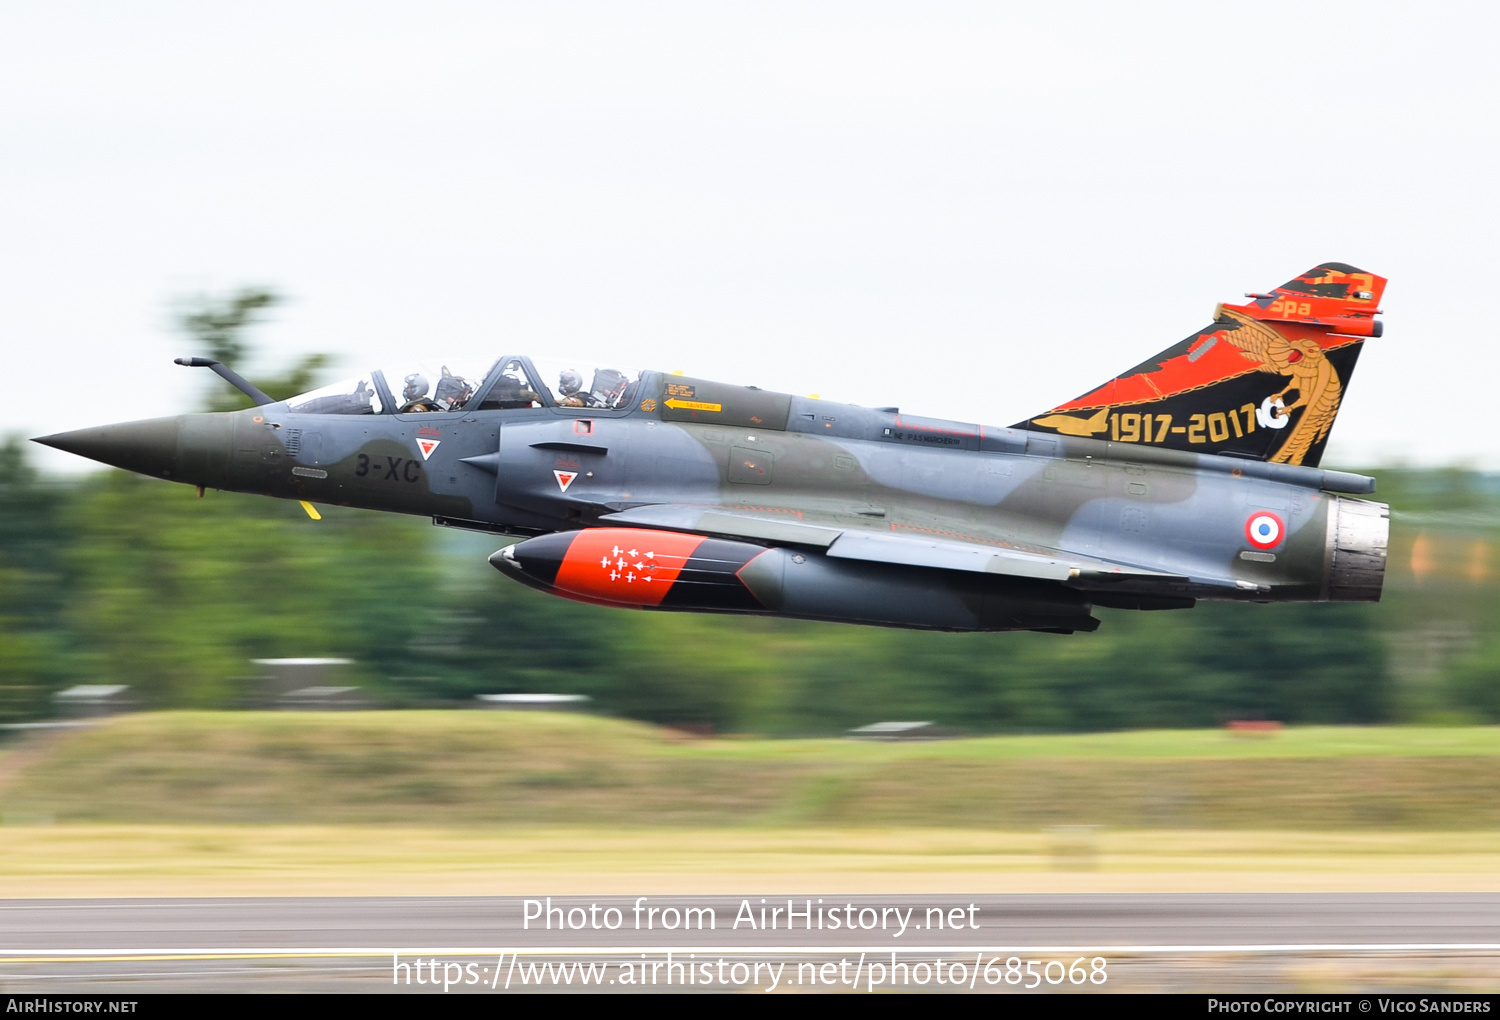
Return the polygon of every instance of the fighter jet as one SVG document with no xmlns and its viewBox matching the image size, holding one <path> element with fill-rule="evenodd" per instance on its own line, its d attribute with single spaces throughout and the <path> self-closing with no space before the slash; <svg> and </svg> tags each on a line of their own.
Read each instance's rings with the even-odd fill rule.
<svg viewBox="0 0 1500 1020">
<path fill-rule="evenodd" d="M 1189 608 L 1197 601 L 1377 601 L 1388 551 L 1388 506 L 1354 497 L 1374 492 L 1373 478 L 1318 467 L 1365 338 L 1381 336 L 1378 307 L 1387 280 L 1347 265 L 1328 262 L 1242 305 L 1218 305 L 1212 323 L 1091 391 L 1006 428 L 948 421 L 652 371 L 636 372 L 506 353 L 486 369 L 444 364 L 378 370 L 283 401 L 273 400 L 223 365 L 194 357 L 177 363 L 211 368 L 250 396 L 257 406 L 237 412 L 188 414 L 67 432 L 36 441 L 114 466 L 188 485 L 299 500 L 314 518 L 318 503 L 431 517 L 434 524 L 522 538 L 489 557 L 503 574 L 546 592 L 598 606 L 761 615 L 946 631 L 1091 631 L 1094 606 L 1148 610 Z"/>
</svg>

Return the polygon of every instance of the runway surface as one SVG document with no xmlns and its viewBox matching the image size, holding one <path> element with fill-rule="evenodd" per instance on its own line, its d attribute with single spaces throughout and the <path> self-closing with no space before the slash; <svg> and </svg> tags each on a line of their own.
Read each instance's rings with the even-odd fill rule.
<svg viewBox="0 0 1500 1020">
<path fill-rule="evenodd" d="M 988 960 L 1108 960 L 1104 989 L 1074 980 L 1088 991 L 1131 988 L 1275 990 L 1288 980 L 1305 990 L 1310 972 L 1331 990 L 1362 982 L 1384 990 L 1492 988 L 1500 976 L 1500 895 L 1482 894 L 822 896 L 799 895 L 737 897 L 558 897 L 531 901 L 518 897 L 260 898 L 0 901 L 0 992 L 243 990 L 434 991 L 426 981 L 454 962 L 465 970 L 449 990 L 499 991 L 502 971 L 511 981 L 529 965 L 596 960 L 618 968 L 626 962 L 664 959 L 782 961 L 791 965 L 844 960 L 845 987 L 853 960 L 964 961 L 965 973 Z M 422 982 L 402 985 L 393 964 L 423 958 Z M 709 987 L 759 987 L 765 981 L 733 982 L 720 971 L 705 974 Z M 1069 989 L 1059 966 L 1038 989 Z M 1002 975 L 989 990 L 1012 991 Z"/>
<path fill-rule="evenodd" d="M 642 901 L 638 928 L 633 897 L 553 897 L 550 931 L 544 917 L 526 922 L 522 897 L 259 898 L 0 901 L 0 951 L 278 949 L 457 947 L 493 948 L 695 946 L 1001 945 L 1024 946 L 1209 946 L 1313 944 L 1500 944 L 1500 894 L 1185 895 L 831 896 L 649 897 Z M 713 928 L 682 930 L 680 914 L 686 908 L 712 908 Z M 904 935 L 894 914 L 858 916 L 862 908 L 911 910 Z M 823 928 L 806 929 L 807 903 L 823 912 Z M 620 927 L 611 931 L 605 926 L 608 908 L 620 910 Z M 761 929 L 759 912 L 764 904 L 777 929 Z M 668 929 L 661 910 L 677 910 L 677 928 Z M 785 914 L 789 899 L 798 915 L 789 933 Z M 756 926 L 735 917 L 748 902 Z M 856 930 L 846 929 L 851 903 Z M 566 928 L 569 910 L 578 928 Z M 836 909 L 841 927 L 830 927 Z M 585 919 L 594 904 L 595 922 Z"/>
</svg>

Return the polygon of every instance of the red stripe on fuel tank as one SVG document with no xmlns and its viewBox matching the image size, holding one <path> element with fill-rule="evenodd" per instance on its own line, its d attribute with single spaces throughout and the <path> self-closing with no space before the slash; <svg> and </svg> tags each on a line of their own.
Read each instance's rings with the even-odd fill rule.
<svg viewBox="0 0 1500 1020">
<path fill-rule="evenodd" d="M 561 563 L 554 585 L 558 590 L 590 599 L 625 605 L 655 607 L 660 603 L 693 553 L 704 540 L 701 536 L 637 529 L 599 528 L 582 531 L 575 537 Z"/>
</svg>

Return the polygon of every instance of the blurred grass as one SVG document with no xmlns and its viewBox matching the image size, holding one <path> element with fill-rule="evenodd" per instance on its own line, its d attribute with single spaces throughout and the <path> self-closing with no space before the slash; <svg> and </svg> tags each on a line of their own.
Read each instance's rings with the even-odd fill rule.
<svg viewBox="0 0 1500 1020">
<path fill-rule="evenodd" d="M 166 712 L 123 716 L 84 730 L 53 732 L 0 751 L 0 815 L 8 822 L 171 824 L 319 824 L 433 826 L 573 826 L 710 828 L 883 827 L 1026 830 L 1053 825 L 1094 825 L 1113 829 L 1454 831 L 1500 828 L 1500 728 L 1293 728 L 1262 736 L 1236 736 L 1224 731 L 1172 731 L 1082 735 L 997 737 L 917 743 L 735 739 L 696 740 L 648 725 L 580 715 L 463 711 L 351 713 Z"/>
<path fill-rule="evenodd" d="M 1056 833 L 917 828 L 631 829 L 558 825 L 494 827 L 149 824 L 0 826 L 0 898 L 49 896 L 670 894 L 919 892 L 1500 891 L 1500 833 L 1106 831 L 1093 834 L 1089 856 L 1059 850 Z"/>
</svg>

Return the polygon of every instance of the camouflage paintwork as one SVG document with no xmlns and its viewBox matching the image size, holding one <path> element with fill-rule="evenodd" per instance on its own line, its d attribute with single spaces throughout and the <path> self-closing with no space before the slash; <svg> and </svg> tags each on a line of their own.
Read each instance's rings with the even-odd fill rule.
<svg viewBox="0 0 1500 1020">
<path fill-rule="evenodd" d="M 1291 464 L 1206 453 L 1201 446 L 1058 434 L 1032 422 L 1003 429 L 932 419 L 654 372 L 642 372 L 619 411 L 554 406 L 528 360 L 519 359 L 532 376 L 540 407 L 370 415 L 296 414 L 283 402 L 228 414 L 189 415 L 64 434 L 40 441 L 120 466 L 192 485 L 432 517 L 435 523 L 531 538 L 491 558 L 500 569 L 519 580 L 583 601 L 648 608 L 765 613 L 827 620 L 955 630 L 1090 630 L 1090 607 L 1185 608 L 1198 599 L 1281 601 L 1378 598 L 1384 559 L 1385 507 L 1333 494 L 1372 492 L 1368 478 Z M 1287 383 L 1233 350 L 1198 394 L 1226 384 L 1276 389 Z M 1221 317 L 1217 335 L 1202 331 L 1147 364 L 1161 372 L 1212 336 L 1226 337 L 1235 327 Z M 1254 514 L 1271 515 L 1276 541 L 1259 545 L 1247 531 Z M 651 595 L 625 554 L 655 556 Z M 573 569 L 593 559 L 602 541 L 620 553 L 616 571 L 607 552 L 594 576 Z M 1322 344 L 1328 328 L 1302 321 L 1277 327 Z M 508 355 L 499 360 L 468 406 L 479 409 Z M 1343 295 L 1330 293 L 1316 310 L 1328 316 L 1347 312 Z M 1089 397 L 1052 412 L 1089 411 Z M 1100 388 L 1118 395 L 1128 374 Z M 582 541 L 577 534 L 595 528 L 615 529 Z M 1305 277 L 1347 270 L 1330 263 Z M 1349 344 L 1329 341 L 1329 360 Z M 1278 297 L 1254 305 L 1266 316 Z M 1352 363 L 1333 362 L 1346 381 Z"/>
</svg>

